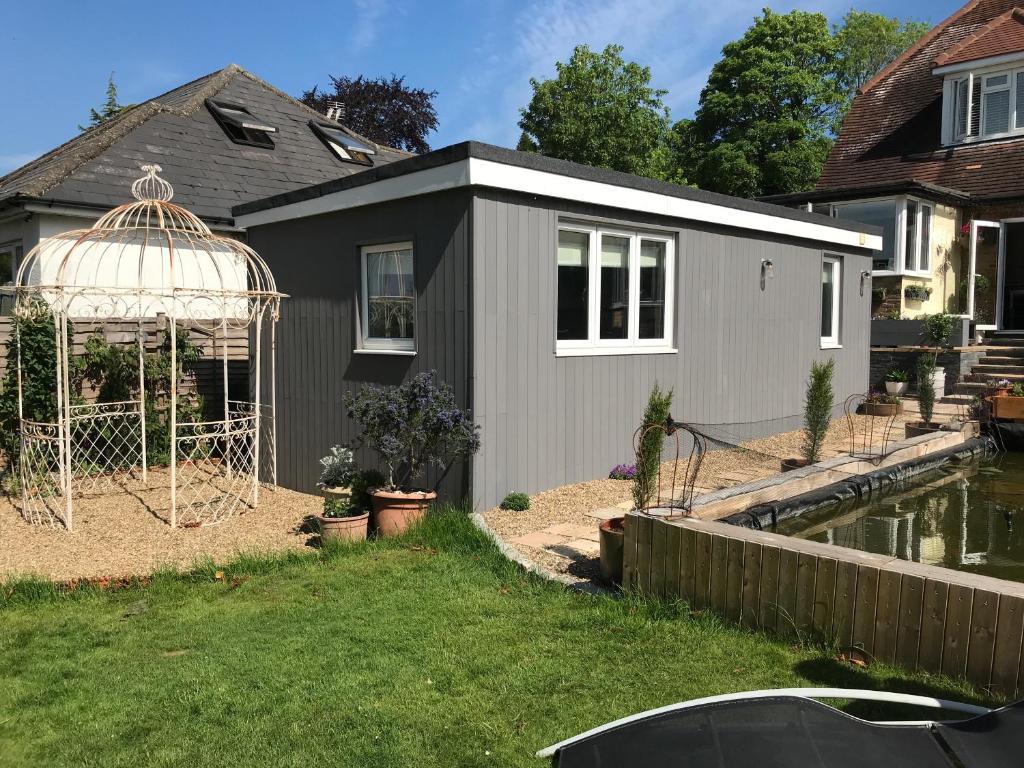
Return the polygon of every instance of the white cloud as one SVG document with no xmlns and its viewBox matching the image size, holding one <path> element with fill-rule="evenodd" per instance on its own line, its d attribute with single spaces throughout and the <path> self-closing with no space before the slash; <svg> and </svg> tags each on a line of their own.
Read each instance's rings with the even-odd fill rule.
<svg viewBox="0 0 1024 768">
<path fill-rule="evenodd" d="M 382 0 L 355 0 L 356 16 L 353 33 L 350 41 L 350 45 L 353 52 L 358 52 L 368 49 L 377 39 L 379 23 L 389 10 L 388 4 Z"/>
</svg>

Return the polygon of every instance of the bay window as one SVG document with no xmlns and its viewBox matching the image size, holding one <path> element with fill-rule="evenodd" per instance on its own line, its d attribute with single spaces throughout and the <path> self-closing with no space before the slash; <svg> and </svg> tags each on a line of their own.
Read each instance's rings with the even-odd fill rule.
<svg viewBox="0 0 1024 768">
<path fill-rule="evenodd" d="M 816 205 L 814 210 L 834 217 L 882 227 L 883 249 L 874 255 L 872 268 L 875 274 L 887 275 L 908 274 L 923 277 L 931 277 L 932 223 L 934 205 L 911 197 L 900 197 L 840 202 L 825 206 Z"/>
<path fill-rule="evenodd" d="M 361 325 L 361 346 L 363 350 L 406 352 L 414 351 L 415 297 L 412 242 L 366 246 L 361 249 L 362 295 L 360 319 Z"/>
<path fill-rule="evenodd" d="M 556 353 L 563 355 L 647 353 L 671 351 L 672 280 L 674 272 L 672 238 L 658 234 L 565 223 L 558 228 L 557 274 Z"/>
</svg>

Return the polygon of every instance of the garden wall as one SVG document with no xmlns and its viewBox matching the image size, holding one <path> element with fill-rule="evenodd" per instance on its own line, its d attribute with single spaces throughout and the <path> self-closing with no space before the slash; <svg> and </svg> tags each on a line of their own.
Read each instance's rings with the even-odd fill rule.
<svg viewBox="0 0 1024 768">
<path fill-rule="evenodd" d="M 858 647 L 876 660 L 963 679 L 1005 697 L 1024 694 L 1024 657 L 1020 654 L 1024 629 L 1024 584 L 1005 581 L 715 522 L 689 518 L 667 519 L 630 512 L 625 521 L 624 586 L 653 597 L 685 599 L 695 610 L 710 610 L 735 623 L 787 637 L 802 635 L 833 641 L 841 647 Z"/>
<path fill-rule="evenodd" d="M 981 359 L 984 355 L 984 350 L 980 348 L 950 348 L 939 350 L 927 350 L 923 348 L 871 347 L 870 358 L 869 387 L 874 390 L 883 390 L 885 377 L 889 370 L 898 369 L 906 371 L 913 380 L 917 360 L 924 351 L 936 351 L 936 365 L 945 369 L 945 391 L 936 395 L 948 394 L 954 392 L 956 383 L 962 380 Z"/>
</svg>

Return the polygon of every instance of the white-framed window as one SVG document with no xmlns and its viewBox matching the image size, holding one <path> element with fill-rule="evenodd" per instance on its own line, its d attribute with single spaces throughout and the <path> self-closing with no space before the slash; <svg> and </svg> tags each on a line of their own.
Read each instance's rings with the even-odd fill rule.
<svg viewBox="0 0 1024 768">
<path fill-rule="evenodd" d="M 13 287 L 22 253 L 22 247 L 20 242 L 0 243 L 0 289 Z M 9 315 L 13 309 L 14 303 L 14 296 L 12 292 L 4 291 L 0 293 L 0 315 Z"/>
<path fill-rule="evenodd" d="M 1004 65 L 947 74 L 943 92 L 942 135 L 944 145 L 1024 135 L 1024 67 L 1009 68 Z"/>
<path fill-rule="evenodd" d="M 415 350 L 415 320 L 416 312 L 413 247 L 411 241 L 365 246 L 361 247 L 361 301 L 360 324 L 361 349 L 368 350 L 411 352 Z"/>
<path fill-rule="evenodd" d="M 557 265 L 556 352 L 563 355 L 647 353 L 672 351 L 672 317 L 674 293 L 674 238 L 662 234 L 562 222 L 558 228 Z"/>
<path fill-rule="evenodd" d="M 931 258 L 934 205 L 919 199 L 907 196 L 846 201 L 824 205 L 815 203 L 814 210 L 834 217 L 882 227 L 882 250 L 874 255 L 872 267 L 874 275 L 910 275 L 927 278 L 931 277 Z"/>
<path fill-rule="evenodd" d="M 822 348 L 836 348 L 840 346 L 840 319 L 842 276 L 842 262 L 840 257 L 824 255 L 822 259 L 822 271 L 820 317 L 820 340 Z"/>
</svg>

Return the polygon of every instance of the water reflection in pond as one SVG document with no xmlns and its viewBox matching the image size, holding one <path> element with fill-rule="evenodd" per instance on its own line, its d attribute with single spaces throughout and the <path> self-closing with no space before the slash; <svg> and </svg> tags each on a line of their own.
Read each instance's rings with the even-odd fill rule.
<svg viewBox="0 0 1024 768">
<path fill-rule="evenodd" d="M 1024 582 L 1024 453 L 1009 453 L 946 468 L 918 476 L 867 502 L 846 502 L 781 522 L 775 529 L 778 533 L 934 565 Z"/>
</svg>

